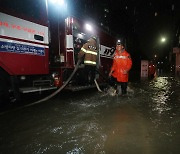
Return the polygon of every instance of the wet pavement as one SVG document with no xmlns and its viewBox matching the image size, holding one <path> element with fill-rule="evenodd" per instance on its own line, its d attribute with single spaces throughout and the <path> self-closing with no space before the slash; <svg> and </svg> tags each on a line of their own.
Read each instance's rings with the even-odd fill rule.
<svg viewBox="0 0 180 154">
<path fill-rule="evenodd" d="M 106 93 L 101 93 L 94 89 L 88 90 L 81 92 L 63 92 L 57 96 L 46 102 L 32 106 L 6 112 L 0 115 L 0 154 L 40 154 L 44 153 L 53 154 L 162 154 L 180 154 L 180 149 L 179 145 L 180 141 L 180 80 L 170 77 L 158 77 L 153 80 L 145 80 L 137 82 L 131 82 L 129 86 L 135 92 L 129 94 L 126 96 L 111 96 Z"/>
</svg>

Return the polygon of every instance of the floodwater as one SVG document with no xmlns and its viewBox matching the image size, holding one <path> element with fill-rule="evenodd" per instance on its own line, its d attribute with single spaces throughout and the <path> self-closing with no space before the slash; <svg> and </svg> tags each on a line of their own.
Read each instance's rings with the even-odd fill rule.
<svg viewBox="0 0 180 154">
<path fill-rule="evenodd" d="M 67 93 L 63 92 L 57 96 L 46 102 L 32 106 L 6 112 L 0 115 L 0 154 L 78 154 L 162 154 L 180 154 L 180 149 L 179 145 L 180 141 L 180 81 L 172 77 L 158 77 L 153 80 L 147 80 L 129 83 L 130 88 L 133 89 L 134 93 L 132 92 L 126 96 L 111 96 L 106 93 L 101 93 L 94 89 L 81 92 Z"/>
</svg>

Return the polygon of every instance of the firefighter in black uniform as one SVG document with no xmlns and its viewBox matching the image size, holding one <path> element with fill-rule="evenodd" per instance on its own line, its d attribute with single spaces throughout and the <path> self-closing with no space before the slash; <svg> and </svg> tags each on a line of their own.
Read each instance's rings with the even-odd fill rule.
<svg viewBox="0 0 180 154">
<path fill-rule="evenodd" d="M 84 57 L 84 66 L 85 64 L 84 73 L 84 79 L 86 84 L 92 84 L 94 83 L 96 68 L 97 51 L 97 46 L 96 37 L 92 37 L 87 41 L 88 42 L 84 44 L 79 53 L 78 56 L 79 59 L 83 59 Z"/>
</svg>

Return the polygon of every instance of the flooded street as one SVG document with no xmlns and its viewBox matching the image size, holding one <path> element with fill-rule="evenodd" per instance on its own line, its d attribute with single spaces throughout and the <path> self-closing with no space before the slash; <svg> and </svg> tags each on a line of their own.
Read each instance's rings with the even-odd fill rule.
<svg viewBox="0 0 180 154">
<path fill-rule="evenodd" d="M 40 154 L 44 153 L 53 154 L 137 154 L 179 154 L 180 152 L 179 144 L 180 140 L 180 81 L 172 77 L 158 77 L 153 80 L 147 80 L 129 83 L 130 87 L 135 93 L 131 93 L 126 96 L 111 96 L 106 93 L 100 93 L 95 89 L 87 90 L 82 92 L 66 93 L 64 92 L 46 102 L 12 111 L 0 115 L 0 154 Z"/>
</svg>

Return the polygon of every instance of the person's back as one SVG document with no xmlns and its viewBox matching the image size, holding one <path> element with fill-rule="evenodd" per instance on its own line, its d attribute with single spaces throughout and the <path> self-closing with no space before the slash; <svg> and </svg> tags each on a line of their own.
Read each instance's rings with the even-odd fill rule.
<svg viewBox="0 0 180 154">
<path fill-rule="evenodd" d="M 87 43 L 84 44 L 80 51 L 78 55 L 79 60 L 80 59 L 84 58 L 85 70 L 84 68 L 85 83 L 87 83 L 92 84 L 94 80 L 95 76 L 96 63 L 97 55 L 97 49 L 96 38 L 93 38 L 93 37 L 89 39 Z"/>
</svg>

